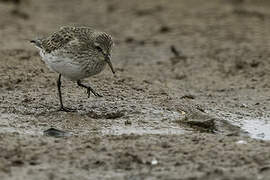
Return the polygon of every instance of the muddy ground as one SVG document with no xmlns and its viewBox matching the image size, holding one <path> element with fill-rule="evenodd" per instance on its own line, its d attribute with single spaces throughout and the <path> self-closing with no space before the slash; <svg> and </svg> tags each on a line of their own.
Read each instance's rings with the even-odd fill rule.
<svg viewBox="0 0 270 180">
<path fill-rule="evenodd" d="M 245 0 L 138 0 L 134 1 L 114 0 L 23 0 L 25 1 L 0 0 L 0 122 L 0 179 L 23 179 L 27 180 L 44 179 L 129 179 L 133 180 L 148 179 L 187 179 L 192 180 L 201 179 L 205 180 L 214 179 L 270 179 L 270 125 L 270 48 L 270 2 L 266 0 L 257 1 Z M 90 26 L 108 33 L 114 37 L 115 44 L 112 61 L 118 73 L 115 77 L 107 67 L 100 75 L 83 80 L 105 96 L 100 98 L 92 96 L 88 99 L 85 91 L 68 80 L 63 80 L 63 92 L 64 104 L 69 107 L 76 108 L 76 112 L 69 113 L 56 111 L 59 107 L 56 84 L 57 74 L 50 71 L 40 59 L 37 50 L 27 41 L 36 37 L 44 36 L 64 25 L 74 24 Z M 51 127 L 68 132 L 67 136 L 57 138 L 48 136 L 44 136 L 43 132 Z"/>
</svg>

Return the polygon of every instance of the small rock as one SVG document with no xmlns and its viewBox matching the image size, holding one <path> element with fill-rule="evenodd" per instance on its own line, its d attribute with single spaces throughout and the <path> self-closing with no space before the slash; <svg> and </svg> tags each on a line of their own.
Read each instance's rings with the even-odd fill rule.
<svg viewBox="0 0 270 180">
<path fill-rule="evenodd" d="M 70 133 L 68 132 L 62 131 L 54 128 L 50 128 L 44 131 L 43 132 L 44 136 L 48 136 L 59 137 L 63 137 L 70 136 Z"/>
<path fill-rule="evenodd" d="M 247 144 L 247 142 L 243 140 L 240 140 L 235 143 L 237 144 Z"/>
<path fill-rule="evenodd" d="M 132 125 L 132 122 L 130 120 L 126 120 L 125 123 L 125 125 Z"/>
<path fill-rule="evenodd" d="M 128 43 L 133 43 L 135 41 L 133 37 L 126 37 L 125 42 Z"/>
<path fill-rule="evenodd" d="M 249 106 L 247 105 L 243 103 L 243 104 L 240 105 L 241 108 L 247 108 Z"/>
<path fill-rule="evenodd" d="M 167 26 L 161 26 L 159 30 L 160 33 L 166 33 L 170 31 L 171 29 Z"/>
<path fill-rule="evenodd" d="M 187 113 L 185 111 L 181 111 L 181 114 L 184 115 Z"/>
<path fill-rule="evenodd" d="M 184 99 L 195 99 L 195 96 L 190 94 L 185 94 L 187 95 L 183 95 L 182 97 L 179 98 Z"/>
<path fill-rule="evenodd" d="M 158 162 L 155 158 L 151 161 L 151 165 L 153 165 L 153 166 L 158 164 Z"/>
</svg>

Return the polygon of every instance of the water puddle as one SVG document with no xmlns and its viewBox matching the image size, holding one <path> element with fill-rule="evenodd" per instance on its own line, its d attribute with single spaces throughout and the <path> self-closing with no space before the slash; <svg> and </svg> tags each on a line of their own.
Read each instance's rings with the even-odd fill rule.
<svg viewBox="0 0 270 180">
<path fill-rule="evenodd" d="M 116 126 L 115 124 L 105 129 L 103 129 L 101 133 L 105 135 L 114 135 L 133 134 L 140 135 L 151 134 L 170 135 L 174 135 L 183 134 L 187 131 L 175 124 L 175 121 L 180 119 L 183 115 L 177 112 L 164 109 L 160 107 L 156 107 L 150 104 L 143 104 L 145 105 L 141 105 L 142 109 L 138 110 L 137 113 L 133 113 L 133 115 L 128 117 L 120 118 L 120 122 Z M 125 125 L 124 122 L 128 119 L 131 124 L 129 125 Z"/>
<path fill-rule="evenodd" d="M 114 126 L 109 129 L 106 129 L 102 130 L 102 134 L 107 135 L 114 135 L 133 134 L 140 135 L 151 134 L 156 135 L 154 134 L 167 135 L 176 135 L 183 134 L 187 131 L 181 128 L 171 127 L 162 128 L 158 128 L 142 127 L 136 127 L 130 126 L 128 127 Z"/>
<path fill-rule="evenodd" d="M 250 137 L 258 139 L 266 140 L 270 140 L 270 119 L 253 119 L 249 118 L 251 119 L 245 119 L 242 123 L 242 124 L 241 128 L 245 131 L 250 135 Z"/>
<path fill-rule="evenodd" d="M 96 133 L 106 135 L 114 135 L 133 134 L 142 135 L 146 134 L 161 135 L 180 135 L 188 131 L 178 126 L 180 125 L 174 122 L 180 119 L 184 116 L 178 112 L 169 110 L 162 107 L 151 105 L 153 104 L 143 104 L 137 105 L 135 102 L 131 109 L 129 106 L 122 106 L 124 107 L 122 111 L 127 113 L 126 114 L 117 118 L 113 119 L 105 119 L 99 120 L 108 123 L 105 127 L 103 123 L 97 124 L 99 126 L 93 127 L 91 121 L 97 121 L 89 118 L 89 124 L 87 123 L 84 127 L 74 126 L 74 121 L 84 115 L 77 115 L 65 116 L 66 118 L 70 118 L 70 124 L 64 124 L 70 128 L 73 135 L 87 135 Z M 55 129 L 52 128 L 44 131 L 44 129 L 47 125 L 40 127 L 35 117 L 29 116 L 21 116 L 16 114 L 12 114 L 0 113 L 0 133 L 14 133 L 26 135 L 37 135 L 37 136 L 45 134 L 51 136 L 67 136 L 66 134 Z M 110 109 L 106 112 L 100 111 L 103 113 L 114 113 L 114 109 Z M 82 122 L 77 122 L 78 125 Z M 58 126 L 61 127 L 61 124 Z M 99 113 L 97 110 L 97 114 Z"/>
<path fill-rule="evenodd" d="M 252 138 L 256 139 L 269 140 L 270 140 L 270 118 L 264 117 L 255 117 L 249 114 L 236 114 L 229 112 L 220 112 L 219 115 L 219 117 L 223 118 L 233 125 L 240 127 L 240 128 Z"/>
</svg>

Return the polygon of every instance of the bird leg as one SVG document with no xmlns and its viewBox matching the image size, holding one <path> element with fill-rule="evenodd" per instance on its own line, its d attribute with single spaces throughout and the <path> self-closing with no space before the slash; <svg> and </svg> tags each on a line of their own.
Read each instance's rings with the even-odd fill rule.
<svg viewBox="0 0 270 180">
<path fill-rule="evenodd" d="M 59 77 L 57 81 L 58 92 L 60 103 L 60 107 L 59 111 L 72 112 L 76 110 L 70 108 L 64 107 L 62 101 L 61 86 L 61 74 L 59 74 Z"/>
<path fill-rule="evenodd" d="M 87 89 L 88 99 L 90 96 L 90 92 L 92 92 L 95 96 L 102 97 L 102 95 L 101 95 L 96 92 L 95 91 L 94 89 L 89 86 L 82 84 L 80 80 L 78 80 L 77 83 L 78 86 L 82 87 Z"/>
</svg>

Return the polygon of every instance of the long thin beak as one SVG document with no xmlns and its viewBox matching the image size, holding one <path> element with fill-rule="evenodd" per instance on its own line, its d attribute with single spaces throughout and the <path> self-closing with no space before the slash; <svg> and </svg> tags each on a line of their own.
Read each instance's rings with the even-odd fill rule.
<svg viewBox="0 0 270 180">
<path fill-rule="evenodd" d="M 107 55 L 105 59 L 105 60 L 108 64 L 110 67 L 113 74 L 115 74 L 115 72 L 111 62 L 111 58 L 110 55 Z"/>
</svg>

